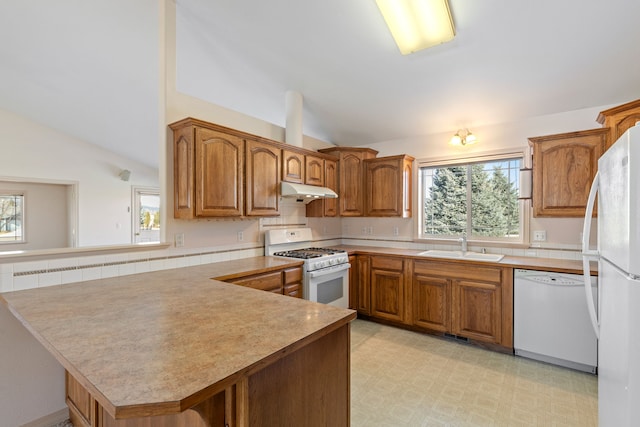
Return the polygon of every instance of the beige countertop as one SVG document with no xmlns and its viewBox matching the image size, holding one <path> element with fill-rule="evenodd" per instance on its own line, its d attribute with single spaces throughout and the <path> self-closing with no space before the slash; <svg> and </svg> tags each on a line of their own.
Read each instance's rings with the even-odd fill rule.
<svg viewBox="0 0 640 427">
<path fill-rule="evenodd" d="M 350 254 L 380 254 L 395 255 L 420 259 L 424 259 L 463 263 L 467 264 L 472 263 L 517 268 L 559 272 L 577 274 L 582 274 L 582 261 L 554 259 L 550 258 L 524 257 L 506 256 L 499 262 L 492 262 L 429 257 L 418 255 L 422 250 L 401 249 L 380 247 L 355 246 L 347 245 L 338 245 L 331 248 L 341 249 L 346 251 Z M 597 274 L 597 263 L 591 262 L 591 274 Z"/>
<path fill-rule="evenodd" d="M 131 416 L 143 410 L 149 415 L 177 413 L 215 394 L 237 380 L 353 320 L 356 312 L 216 281 L 208 278 L 243 274 L 299 265 L 301 262 L 269 257 L 247 259 L 20 291 L 0 294 L 0 299 L 27 328 L 90 393 L 116 418 Z"/>
</svg>

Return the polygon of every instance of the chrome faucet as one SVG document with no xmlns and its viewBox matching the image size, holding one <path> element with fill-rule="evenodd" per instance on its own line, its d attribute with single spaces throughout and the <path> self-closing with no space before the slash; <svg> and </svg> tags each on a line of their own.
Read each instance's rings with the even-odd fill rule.
<svg viewBox="0 0 640 427">
<path fill-rule="evenodd" d="M 461 243 L 462 249 L 461 247 L 463 255 L 468 251 L 467 238 L 465 233 L 463 233 L 462 237 L 457 240 Z"/>
</svg>

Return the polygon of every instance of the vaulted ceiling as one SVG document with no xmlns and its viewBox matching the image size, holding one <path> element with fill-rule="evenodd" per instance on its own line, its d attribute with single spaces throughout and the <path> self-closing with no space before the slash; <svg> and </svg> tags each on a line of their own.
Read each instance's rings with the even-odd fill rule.
<svg viewBox="0 0 640 427">
<path fill-rule="evenodd" d="M 541 0 L 530 2 L 487 0 L 449 0 L 458 36 L 451 42 L 407 56 L 400 55 L 373 0 L 177 0 L 178 90 L 208 101 L 278 125 L 285 123 L 285 91 L 298 90 L 304 97 L 304 133 L 340 145 L 359 145 L 516 121 L 531 117 L 618 103 L 640 98 L 640 58 L 636 46 L 640 36 L 640 2 L 625 0 Z M 43 1 L 27 0 L 0 4 L 0 107 L 146 163 L 157 165 L 157 157 L 148 154 L 157 151 L 158 125 L 158 0 Z"/>
</svg>

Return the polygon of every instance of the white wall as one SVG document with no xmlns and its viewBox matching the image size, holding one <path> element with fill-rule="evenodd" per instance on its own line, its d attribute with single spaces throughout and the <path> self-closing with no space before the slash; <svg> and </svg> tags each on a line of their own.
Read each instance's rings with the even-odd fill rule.
<svg viewBox="0 0 640 427">
<path fill-rule="evenodd" d="M 0 176 L 22 178 L 26 181 L 37 179 L 78 183 L 78 238 L 79 246 L 93 246 L 131 243 L 131 187 L 135 185 L 140 186 L 159 187 L 159 179 L 157 170 L 122 157 L 91 144 L 50 128 L 41 125 L 9 111 L 0 109 Z M 131 177 L 129 182 L 123 181 L 117 176 L 123 168 L 131 170 Z M 157 152 L 149 154 L 157 157 Z"/>
<path fill-rule="evenodd" d="M 378 156 L 401 154 L 408 154 L 418 159 L 439 159 L 457 157 L 467 155 L 478 155 L 492 151 L 513 149 L 521 151 L 528 147 L 528 138 L 532 137 L 597 128 L 601 127 L 596 121 L 599 112 L 611 107 L 611 105 L 591 108 L 551 115 L 529 118 L 516 122 L 499 124 L 470 129 L 478 137 L 479 143 L 468 147 L 452 146 L 448 142 L 455 131 L 401 140 L 389 141 L 368 145 L 379 152 Z M 560 248 L 576 248 L 580 243 L 580 234 L 582 230 L 582 218 L 534 218 L 530 209 L 530 231 L 547 230 L 547 241 L 539 245 L 543 247 Z M 410 227 L 415 230 L 415 217 L 413 221 L 398 219 L 382 221 L 362 218 L 349 221 L 346 234 L 350 236 L 367 237 L 389 236 L 394 226 L 406 231 Z M 374 226 L 373 236 L 363 235 L 361 228 Z M 594 221 L 592 234 L 595 233 L 596 221 Z M 376 222 L 381 225 L 375 227 Z"/>
<path fill-rule="evenodd" d="M 45 416 L 55 412 L 65 407 L 64 394 L 64 371 L 62 367 L 53 357 L 18 321 L 8 310 L 4 305 L 0 304 L 0 425 L 4 427 L 15 427 Z"/>
</svg>

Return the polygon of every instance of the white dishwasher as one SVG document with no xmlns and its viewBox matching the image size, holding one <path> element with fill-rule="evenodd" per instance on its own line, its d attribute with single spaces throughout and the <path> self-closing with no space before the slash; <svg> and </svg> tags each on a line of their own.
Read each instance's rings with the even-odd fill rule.
<svg viewBox="0 0 640 427">
<path fill-rule="evenodd" d="M 583 277 L 579 275 L 518 269 L 514 270 L 514 348 L 517 355 L 596 374 L 597 368 L 597 339 L 592 327 L 587 307 Z M 594 301 L 597 301 L 597 277 L 591 276 Z"/>
</svg>

